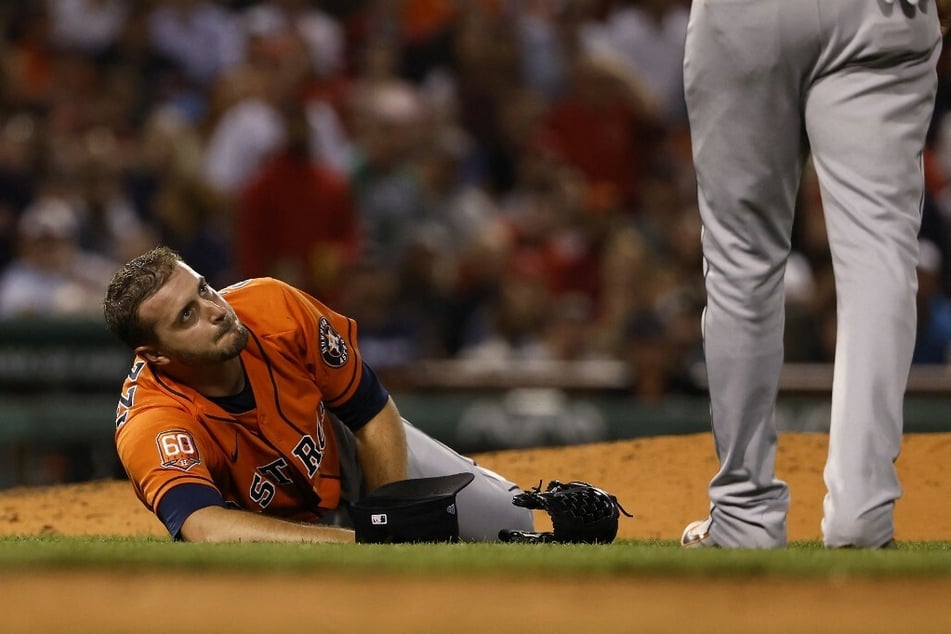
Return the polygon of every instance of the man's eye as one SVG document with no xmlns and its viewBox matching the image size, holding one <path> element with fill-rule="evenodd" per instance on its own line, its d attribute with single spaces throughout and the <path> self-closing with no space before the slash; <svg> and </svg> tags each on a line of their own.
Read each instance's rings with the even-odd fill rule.
<svg viewBox="0 0 951 634">
<path fill-rule="evenodd" d="M 192 313 L 191 309 L 187 309 L 182 312 L 181 317 L 181 322 L 185 322 L 189 320 L 192 314 Z"/>
<path fill-rule="evenodd" d="M 200 284 L 199 289 L 198 289 L 200 294 L 203 295 L 207 294 L 209 292 L 209 288 L 207 284 L 208 283 L 204 283 Z"/>
</svg>

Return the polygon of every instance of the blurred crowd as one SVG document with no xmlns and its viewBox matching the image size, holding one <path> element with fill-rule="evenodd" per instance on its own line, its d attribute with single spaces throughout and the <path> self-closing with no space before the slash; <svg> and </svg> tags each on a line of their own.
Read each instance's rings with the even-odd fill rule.
<svg viewBox="0 0 951 634">
<path fill-rule="evenodd" d="M 634 393 L 646 399 L 697 389 L 692 370 L 702 357 L 700 319 L 703 302 L 699 221 L 682 89 L 683 46 L 689 0 L 45 0 L 0 5 L 0 318 L 56 314 L 99 318 L 103 291 L 117 265 L 159 243 L 169 244 L 219 288 L 251 276 L 271 275 L 301 287 L 359 322 L 361 351 L 376 367 L 399 367 L 421 359 L 455 358 L 496 365 L 519 359 L 629 361 Z M 943 78 L 926 162 L 928 191 L 923 222 L 918 363 L 948 363 L 951 344 L 951 127 L 944 121 L 951 97 Z M 831 361 L 835 335 L 835 295 L 818 186 L 807 169 L 787 278 L 789 318 L 787 357 L 790 361 Z"/>
</svg>

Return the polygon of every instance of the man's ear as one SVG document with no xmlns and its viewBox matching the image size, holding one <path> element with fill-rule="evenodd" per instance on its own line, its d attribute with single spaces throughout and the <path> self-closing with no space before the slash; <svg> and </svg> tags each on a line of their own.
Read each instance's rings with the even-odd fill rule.
<svg viewBox="0 0 951 634">
<path fill-rule="evenodd" d="M 135 349 L 136 354 L 146 359 L 150 364 L 162 366 L 169 363 L 170 361 L 169 357 L 152 346 L 140 346 Z"/>
</svg>

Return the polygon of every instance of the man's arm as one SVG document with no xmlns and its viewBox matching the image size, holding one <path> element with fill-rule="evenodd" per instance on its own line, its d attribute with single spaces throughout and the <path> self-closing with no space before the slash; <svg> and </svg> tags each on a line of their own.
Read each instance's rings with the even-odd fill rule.
<svg viewBox="0 0 951 634">
<path fill-rule="evenodd" d="M 353 530 L 290 522 L 280 519 L 246 511 L 230 509 L 219 506 L 206 506 L 195 511 L 186 518 L 181 528 L 181 537 L 188 542 L 309 542 L 354 543 Z M 367 489 L 372 490 L 384 484 L 407 478 L 407 450 L 405 433 L 401 417 L 393 400 L 389 397 L 384 408 L 355 433 L 357 454 Z"/>
<path fill-rule="evenodd" d="M 357 455 L 367 490 L 372 490 L 384 484 L 407 478 L 407 449 L 405 432 L 400 414 L 392 398 L 388 399 L 382 410 L 371 419 L 355 433 Z"/>
<path fill-rule="evenodd" d="M 182 524 L 181 535 L 184 540 L 190 542 L 289 542 L 312 543 L 354 543 L 354 534 L 352 530 L 323 526 L 295 523 L 242 510 L 229 509 L 218 506 L 208 506 L 192 512 Z"/>
</svg>

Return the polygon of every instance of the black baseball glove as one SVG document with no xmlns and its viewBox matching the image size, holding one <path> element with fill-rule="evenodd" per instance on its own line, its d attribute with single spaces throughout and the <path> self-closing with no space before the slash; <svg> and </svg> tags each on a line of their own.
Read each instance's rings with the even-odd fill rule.
<svg viewBox="0 0 951 634">
<path fill-rule="evenodd" d="M 514 496 L 512 504 L 534 510 L 538 509 L 546 511 L 552 520 L 553 532 L 531 532 L 503 529 L 499 534 L 499 540 L 506 542 L 535 543 L 611 543 L 617 535 L 619 513 L 632 517 L 618 502 L 615 496 L 585 482 L 575 481 L 564 483 L 554 480 L 549 483 L 546 490 L 541 490 L 541 483 L 531 490 Z"/>
</svg>

